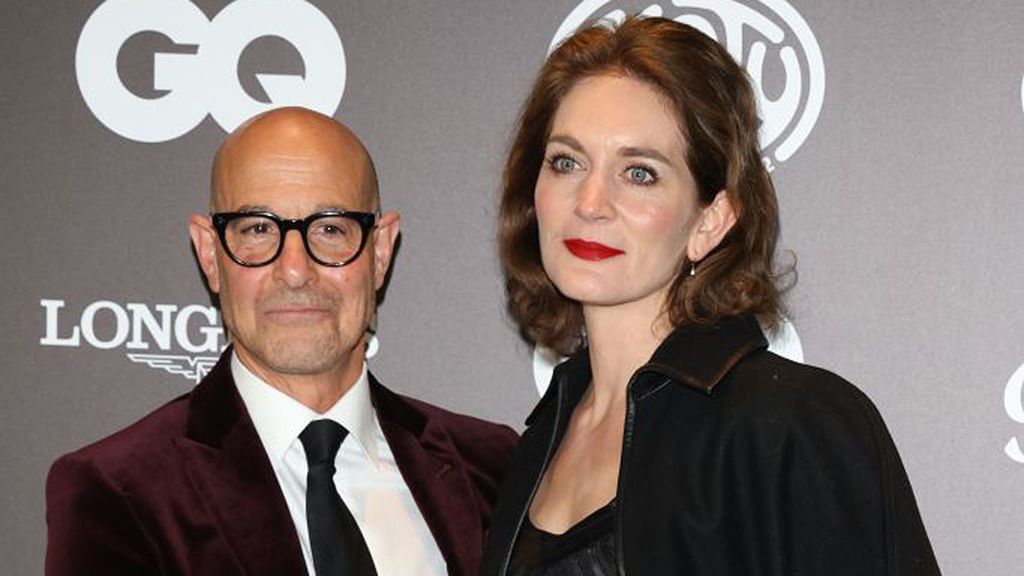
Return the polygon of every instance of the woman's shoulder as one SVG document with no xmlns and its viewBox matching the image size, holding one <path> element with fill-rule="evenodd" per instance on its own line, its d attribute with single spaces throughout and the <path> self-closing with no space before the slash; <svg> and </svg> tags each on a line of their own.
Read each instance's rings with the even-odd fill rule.
<svg viewBox="0 0 1024 576">
<path fill-rule="evenodd" d="M 726 404 L 726 413 L 731 419 L 744 421 L 752 427 L 765 426 L 775 428 L 782 426 L 822 437 L 830 433 L 856 436 L 889 438 L 884 423 L 876 406 L 862 390 L 842 377 L 823 368 L 790 360 L 765 350 L 751 354 L 733 368 L 715 391 Z"/>
</svg>

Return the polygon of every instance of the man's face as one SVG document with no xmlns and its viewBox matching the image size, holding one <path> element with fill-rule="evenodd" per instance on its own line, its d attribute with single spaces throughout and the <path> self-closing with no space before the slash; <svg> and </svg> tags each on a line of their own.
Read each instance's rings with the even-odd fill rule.
<svg viewBox="0 0 1024 576">
<path fill-rule="evenodd" d="M 362 254 L 344 267 L 320 266 L 308 256 L 298 231 L 287 232 L 280 256 L 269 265 L 253 268 L 243 267 L 230 260 L 206 216 L 193 217 L 192 236 L 211 289 L 219 294 L 222 314 L 240 359 L 259 376 L 270 382 L 293 376 L 331 375 L 353 382 L 361 367 L 366 329 L 374 311 L 376 291 L 384 280 L 397 228 L 397 215 L 385 214 L 370 235 Z M 271 132 L 238 141 L 223 151 L 214 181 L 216 212 L 269 211 L 283 218 L 299 219 L 324 210 L 375 211 L 366 183 L 371 171 L 358 145 L 345 146 L 345 140 L 292 132 L 278 134 Z"/>
</svg>

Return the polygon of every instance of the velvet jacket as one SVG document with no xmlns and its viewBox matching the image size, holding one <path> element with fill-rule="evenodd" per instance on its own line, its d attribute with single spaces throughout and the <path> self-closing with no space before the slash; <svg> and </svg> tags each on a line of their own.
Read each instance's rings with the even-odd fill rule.
<svg viewBox="0 0 1024 576">
<path fill-rule="evenodd" d="M 93 575 L 206 575 L 295 576 L 307 574 L 298 537 L 270 462 L 234 384 L 228 351 L 193 391 L 173 400 L 123 431 L 57 460 L 46 483 L 48 538 L 46 572 L 48 576 Z M 398 466 L 453 576 L 476 576 L 499 482 L 517 437 L 510 428 L 452 413 L 389 391 L 370 375 L 371 399 Z"/>
<path fill-rule="evenodd" d="M 865 395 L 841 378 L 818 368 L 791 362 L 767 351 L 767 343 L 755 319 L 743 316 L 708 327 L 684 326 L 674 331 L 630 379 L 614 521 L 619 576 L 793 576 L 797 575 L 870 576 L 936 575 L 939 571 L 900 458 L 879 413 Z M 546 466 L 557 449 L 571 414 L 590 381 L 588 353 L 584 350 L 557 368 L 549 389 L 527 421 L 528 427 L 512 459 L 496 509 L 481 571 L 484 576 L 505 576 L 514 544 Z"/>
</svg>

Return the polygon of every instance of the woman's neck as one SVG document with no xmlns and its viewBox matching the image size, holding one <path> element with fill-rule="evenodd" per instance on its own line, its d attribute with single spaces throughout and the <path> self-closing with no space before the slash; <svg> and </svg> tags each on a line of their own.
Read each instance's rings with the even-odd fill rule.
<svg viewBox="0 0 1024 576">
<path fill-rule="evenodd" d="M 593 402 L 592 407 L 597 413 L 604 413 L 624 404 L 628 382 L 635 371 L 646 362 L 671 330 L 665 315 L 657 308 L 638 302 L 631 305 L 613 306 L 584 306 L 584 315 L 592 374 L 592 387 L 587 399 Z"/>
</svg>

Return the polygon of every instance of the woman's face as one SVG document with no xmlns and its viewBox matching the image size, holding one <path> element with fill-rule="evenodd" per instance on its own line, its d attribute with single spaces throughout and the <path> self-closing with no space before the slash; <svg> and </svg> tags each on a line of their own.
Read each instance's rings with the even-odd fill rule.
<svg viewBox="0 0 1024 576">
<path fill-rule="evenodd" d="M 695 182 L 685 162 L 685 144 L 668 100 L 647 84 L 625 76 L 603 75 L 583 79 L 566 95 L 555 115 L 534 195 L 543 266 L 561 293 L 588 306 L 627 306 L 656 316 L 661 310 L 666 295 L 687 254 L 687 246 L 699 214 Z"/>
</svg>

